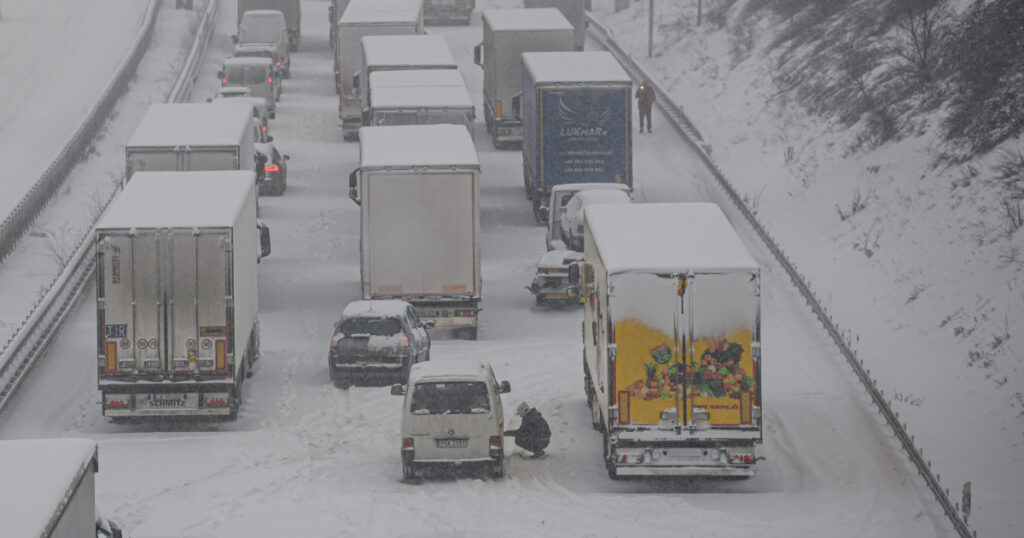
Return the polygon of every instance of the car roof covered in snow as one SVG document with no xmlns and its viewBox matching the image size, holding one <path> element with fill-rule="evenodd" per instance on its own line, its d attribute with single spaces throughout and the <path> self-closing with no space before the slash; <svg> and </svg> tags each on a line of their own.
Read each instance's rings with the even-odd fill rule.
<svg viewBox="0 0 1024 538">
<path fill-rule="evenodd" d="M 523 66 L 529 72 L 534 83 L 548 83 L 597 82 L 632 84 L 630 77 L 610 52 L 604 51 L 558 51 L 554 52 L 526 52 L 522 54 Z"/>
<path fill-rule="evenodd" d="M 339 25 L 360 24 L 376 24 L 410 23 L 417 26 L 422 14 L 422 0 L 418 1 L 412 0 L 404 2 L 396 2 L 392 0 L 387 2 L 371 1 L 352 1 L 344 10 L 339 20 Z"/>
<path fill-rule="evenodd" d="M 351 302 L 343 309 L 342 318 L 361 317 L 395 317 L 403 315 L 410 305 L 408 302 L 400 300 L 361 300 Z"/>
<path fill-rule="evenodd" d="M 628 193 L 632 191 L 629 185 L 618 183 L 604 183 L 586 182 L 584 183 L 568 183 L 558 184 L 551 187 L 551 191 L 554 192 L 574 191 L 575 192 L 587 189 L 593 189 L 620 190 Z"/>
<path fill-rule="evenodd" d="M 97 444 L 94 440 L 75 438 L 57 438 L 51 439 L 0 440 L 0 506 L 6 507 L 3 522 L 3 532 L 5 536 L 48 536 L 47 527 L 57 508 L 74 492 L 80 473 L 84 473 L 97 457 Z"/>
<path fill-rule="evenodd" d="M 208 103 L 151 104 L 126 147 L 224 146 L 237 146 L 251 127 L 252 105 L 244 103 L 219 103 L 215 105 Z"/>
<path fill-rule="evenodd" d="M 411 368 L 408 381 L 410 386 L 421 381 L 429 381 L 449 379 L 456 380 L 472 380 L 489 381 L 490 367 L 486 362 L 472 360 L 431 360 L 431 361 L 414 364 Z"/>
<path fill-rule="evenodd" d="M 479 168 L 479 161 L 474 144 L 466 128 L 461 125 L 410 125 L 408 126 L 376 126 L 364 127 L 359 130 L 360 144 L 360 166 L 364 168 L 434 166 L 442 167 L 453 166 Z"/>
<path fill-rule="evenodd" d="M 400 70 L 377 70 L 370 73 L 368 82 L 371 89 L 387 87 L 421 87 L 444 86 L 465 86 L 465 81 L 459 69 L 402 69 Z"/>
<path fill-rule="evenodd" d="M 445 86 L 431 86 L 427 87 L 387 87 L 373 89 L 370 94 L 370 100 L 372 108 L 429 108 L 448 107 L 473 108 L 474 104 L 468 90 L 463 86 L 459 87 Z"/>
<path fill-rule="evenodd" d="M 447 42 L 443 36 L 418 34 L 412 35 L 374 35 L 362 37 L 362 47 L 365 65 L 386 67 L 401 66 L 449 66 L 453 69 L 457 69 L 457 65 Z"/>
<path fill-rule="evenodd" d="M 493 31 L 540 30 L 571 30 L 575 29 L 558 8 L 522 8 L 518 9 L 488 9 L 483 11 L 483 18 Z"/>
<path fill-rule="evenodd" d="M 255 172 L 246 171 L 151 172 L 136 172 L 96 225 L 96 230 L 105 229 L 207 227 L 232 227 L 241 207 L 255 197 Z"/>
<path fill-rule="evenodd" d="M 667 273 L 680 272 L 716 272 L 741 270 L 758 271 L 758 266 L 719 207 L 711 203 L 649 203 L 645 204 L 598 204 L 585 208 L 585 220 L 606 270 L 610 274 L 632 271 Z"/>
<path fill-rule="evenodd" d="M 617 189 L 584 189 L 574 194 L 572 199 L 577 199 L 583 208 L 593 204 L 612 203 L 631 203 L 629 192 Z"/>
</svg>

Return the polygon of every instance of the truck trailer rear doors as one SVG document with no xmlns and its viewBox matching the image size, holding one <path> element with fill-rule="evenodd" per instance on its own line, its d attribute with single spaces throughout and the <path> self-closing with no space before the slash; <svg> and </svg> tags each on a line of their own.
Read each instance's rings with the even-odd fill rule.
<svg viewBox="0 0 1024 538">
<path fill-rule="evenodd" d="M 613 404 L 618 404 L 618 425 L 652 425 L 669 419 L 673 409 L 680 423 L 689 425 L 706 420 L 710 427 L 759 428 L 759 418 L 754 411 L 759 405 L 759 371 L 758 324 L 759 302 L 757 276 L 745 272 L 687 275 L 663 275 L 639 272 L 615 275 L 610 285 L 615 290 L 609 306 L 616 350 L 613 371 L 614 380 Z M 695 418 L 694 408 L 701 410 Z"/>
</svg>

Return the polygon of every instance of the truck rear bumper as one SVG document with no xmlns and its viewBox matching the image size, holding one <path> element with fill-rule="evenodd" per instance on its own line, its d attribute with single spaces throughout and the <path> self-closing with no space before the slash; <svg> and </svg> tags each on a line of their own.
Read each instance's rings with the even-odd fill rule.
<svg viewBox="0 0 1024 538">
<path fill-rule="evenodd" d="M 118 385 L 109 387 L 101 387 L 103 415 L 109 417 L 169 417 L 192 416 L 227 416 L 232 413 L 233 385 L 220 383 L 200 386 L 170 387 L 160 383 L 159 388 L 148 384 L 135 386 Z"/>
<path fill-rule="evenodd" d="M 633 476 L 644 477 L 667 476 L 691 476 L 714 477 L 755 477 L 755 469 L 751 467 L 740 468 L 736 467 L 669 466 L 626 466 L 616 465 L 616 472 L 618 476 Z"/>
<path fill-rule="evenodd" d="M 494 124 L 492 128 L 495 141 L 501 144 L 521 144 L 523 140 L 523 130 L 522 123 L 518 121 L 510 120 L 495 119 Z"/>
<path fill-rule="evenodd" d="M 642 443 L 627 440 L 628 446 L 613 445 L 610 449 L 608 465 L 615 465 L 616 473 L 621 476 L 696 476 L 719 477 L 751 477 L 755 475 L 756 450 L 753 445 L 720 444 L 716 446 L 689 446 L 676 444 Z"/>
</svg>

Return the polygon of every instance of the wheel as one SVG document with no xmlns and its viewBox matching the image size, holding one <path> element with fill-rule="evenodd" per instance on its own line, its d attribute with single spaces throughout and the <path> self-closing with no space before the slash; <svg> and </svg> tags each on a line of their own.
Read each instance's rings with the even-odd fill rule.
<svg viewBox="0 0 1024 538">
<path fill-rule="evenodd" d="M 283 195 L 286 190 L 287 186 L 285 179 L 281 178 L 275 187 L 274 192 L 275 196 L 279 196 Z"/>
<path fill-rule="evenodd" d="M 231 392 L 230 399 L 231 400 L 229 413 L 227 417 L 228 420 L 233 421 L 237 419 L 242 401 L 242 384 L 240 381 Z"/>
<path fill-rule="evenodd" d="M 541 209 L 541 203 L 539 199 L 533 201 L 533 212 L 535 219 L 538 224 L 544 225 L 546 224 L 546 220 Z"/>
<path fill-rule="evenodd" d="M 338 388 L 343 389 L 347 389 L 352 386 L 352 382 L 350 378 L 343 376 L 339 374 L 332 374 L 331 378 L 334 385 Z"/>
<path fill-rule="evenodd" d="M 609 447 L 609 438 L 606 431 L 603 435 L 604 455 L 606 470 L 610 479 L 614 480 L 618 480 L 617 469 L 615 463 L 613 462 Z"/>
<path fill-rule="evenodd" d="M 592 426 L 595 431 L 602 432 L 604 431 L 603 422 L 601 418 L 599 402 L 593 393 L 593 389 L 588 392 L 588 402 L 591 406 L 592 420 Z"/>
<path fill-rule="evenodd" d="M 490 476 L 495 479 L 499 479 L 504 477 L 504 471 L 503 462 L 497 462 L 492 464 L 490 471 Z"/>
<path fill-rule="evenodd" d="M 403 475 L 403 479 L 408 481 L 409 480 L 413 480 L 416 478 L 416 474 L 415 469 L 411 463 L 403 463 L 402 469 Z"/>
<path fill-rule="evenodd" d="M 537 305 L 541 305 L 545 304 L 546 300 L 545 296 L 541 294 L 537 294 L 536 296 L 535 294 L 535 301 Z"/>
</svg>

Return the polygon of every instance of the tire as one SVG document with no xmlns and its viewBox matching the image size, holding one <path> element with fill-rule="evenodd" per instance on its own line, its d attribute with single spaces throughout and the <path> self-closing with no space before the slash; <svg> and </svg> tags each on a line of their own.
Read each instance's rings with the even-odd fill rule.
<svg viewBox="0 0 1024 538">
<path fill-rule="evenodd" d="M 403 463 L 402 466 L 403 480 L 409 481 L 417 478 L 416 471 L 413 464 L 409 464 Z"/>
<path fill-rule="evenodd" d="M 611 480 L 618 480 L 617 469 L 613 461 L 612 461 L 609 449 L 608 435 L 606 431 L 603 435 L 604 455 L 606 470 L 608 475 Z"/>
<path fill-rule="evenodd" d="M 504 469 L 503 462 L 497 462 L 492 464 L 490 471 L 490 477 L 493 479 L 500 479 L 504 477 Z"/>
<path fill-rule="evenodd" d="M 541 294 L 537 294 L 536 296 L 535 294 L 535 301 L 538 306 L 540 305 L 544 305 L 546 302 L 546 297 Z"/>
<path fill-rule="evenodd" d="M 333 383 L 335 387 L 346 390 L 352 386 L 353 384 L 351 379 L 345 376 L 338 374 L 332 374 L 331 378 Z"/>
<path fill-rule="evenodd" d="M 233 421 L 237 420 L 242 400 L 242 387 L 243 383 L 239 382 L 231 392 L 230 399 L 231 397 L 230 409 L 226 420 Z"/>
</svg>

